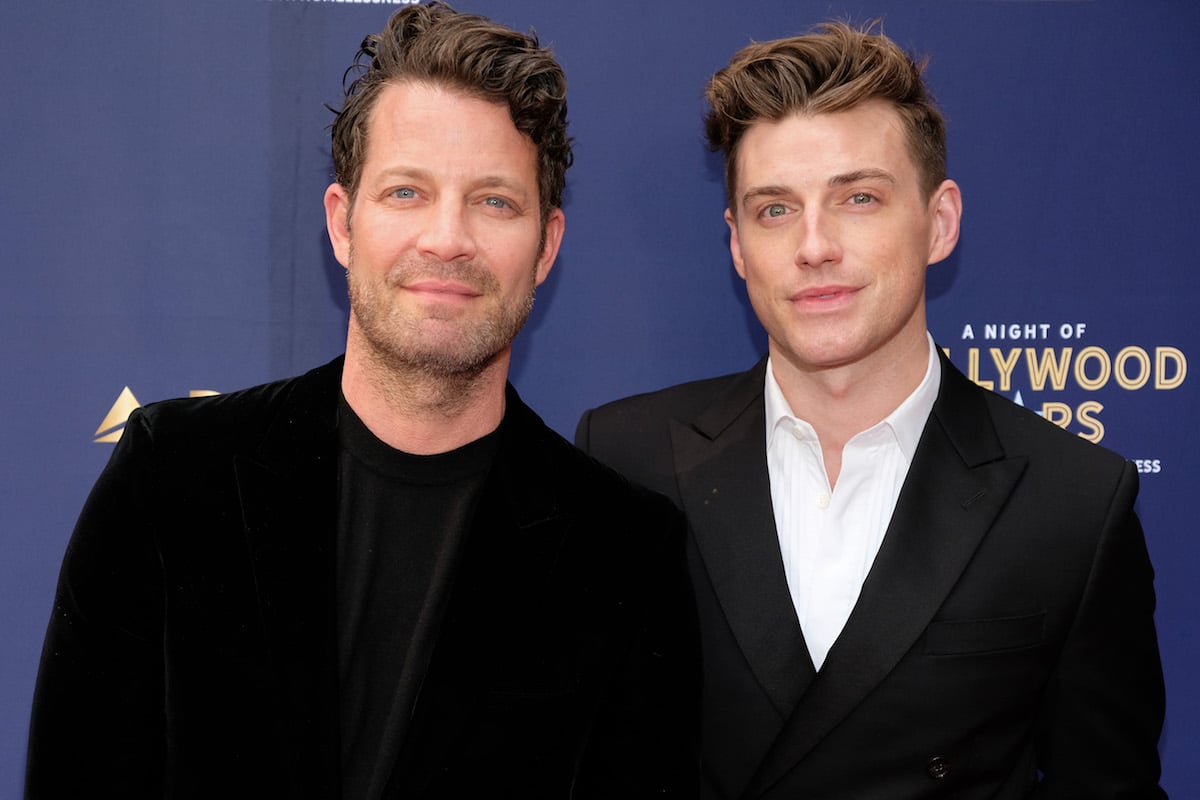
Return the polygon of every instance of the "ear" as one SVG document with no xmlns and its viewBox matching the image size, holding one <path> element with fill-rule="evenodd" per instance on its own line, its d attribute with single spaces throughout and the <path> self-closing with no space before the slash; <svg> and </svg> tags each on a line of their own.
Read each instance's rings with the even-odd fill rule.
<svg viewBox="0 0 1200 800">
<path fill-rule="evenodd" d="M 727 208 L 724 213 L 724 219 L 730 230 L 730 247 L 731 257 L 735 268 L 741 278 L 745 280 L 746 276 L 744 262 L 742 255 L 739 236 L 738 232 L 737 221 L 731 210 Z"/>
<path fill-rule="evenodd" d="M 565 216 L 560 208 L 555 208 L 551 212 L 544 226 L 543 245 L 536 264 L 536 285 L 541 285 L 545 280 L 554 264 L 561 245 L 565 228 Z"/>
<path fill-rule="evenodd" d="M 344 187 L 338 183 L 333 183 L 327 189 L 324 195 L 324 201 L 327 230 L 335 257 L 343 267 L 349 268 L 350 240 L 349 218 L 350 206 L 350 199 Z"/>
<path fill-rule="evenodd" d="M 930 199 L 930 209 L 933 220 L 930 245 L 929 264 L 938 263 L 950 255 L 958 241 L 962 214 L 962 201 L 960 189 L 954 181 L 946 180 L 939 186 Z"/>
</svg>

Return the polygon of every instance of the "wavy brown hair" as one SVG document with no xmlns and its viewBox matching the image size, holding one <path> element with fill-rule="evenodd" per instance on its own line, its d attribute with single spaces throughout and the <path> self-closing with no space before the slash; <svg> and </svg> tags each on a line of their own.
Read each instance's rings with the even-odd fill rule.
<svg viewBox="0 0 1200 800">
<path fill-rule="evenodd" d="M 366 37 L 344 79 L 344 102 L 332 125 L 332 152 L 336 179 L 354 200 L 365 158 L 370 115 L 382 89 L 389 84 L 411 81 L 443 86 L 507 107 L 515 127 L 531 139 L 537 149 L 540 211 L 543 224 L 552 209 L 561 206 L 566 172 L 573 159 L 567 128 L 566 81 L 562 70 L 549 49 L 540 46 L 535 33 L 523 34 L 480 16 L 456 12 L 443 2 L 410 6 L 392 15 L 383 31 Z"/>
<path fill-rule="evenodd" d="M 876 98 L 892 103 L 904 123 L 910 150 L 922 180 L 922 189 L 927 199 L 946 176 L 946 137 L 944 120 L 922 79 L 925 62 L 917 62 L 888 37 L 874 31 L 881 25 L 878 20 L 859 30 L 839 21 L 822 24 L 813 33 L 749 45 L 734 55 L 728 66 L 715 73 L 705 90 L 710 109 L 705 119 L 705 131 L 711 149 L 724 153 L 728 208 L 737 213 L 734 197 L 738 148 L 745 131 L 755 122 L 780 120 L 795 113 L 814 114 L 844 111 Z"/>
</svg>

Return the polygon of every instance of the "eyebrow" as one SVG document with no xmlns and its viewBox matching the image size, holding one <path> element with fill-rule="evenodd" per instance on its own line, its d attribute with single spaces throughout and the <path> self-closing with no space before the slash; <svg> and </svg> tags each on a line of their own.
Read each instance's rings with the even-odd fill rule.
<svg viewBox="0 0 1200 800">
<path fill-rule="evenodd" d="M 523 197 L 525 196 L 529 188 L 501 175 L 485 175 L 473 182 L 471 185 L 478 189 L 484 189 L 499 188 L 508 190 Z"/>
<path fill-rule="evenodd" d="M 431 172 L 420 168 L 405 166 L 397 166 L 384 169 L 378 173 L 378 177 L 381 182 L 388 182 L 397 179 L 408 179 L 427 180 L 431 178 Z"/>
<path fill-rule="evenodd" d="M 829 187 L 837 187 L 864 181 L 879 180 L 895 185 L 897 181 L 895 176 L 885 170 L 874 168 L 867 168 L 847 173 L 833 176 L 828 180 Z"/>
<path fill-rule="evenodd" d="M 754 200 L 760 198 L 772 198 L 785 196 L 790 194 L 790 190 L 783 186 L 769 185 L 768 186 L 754 187 L 747 190 L 741 197 L 740 205 L 744 207 Z"/>
</svg>

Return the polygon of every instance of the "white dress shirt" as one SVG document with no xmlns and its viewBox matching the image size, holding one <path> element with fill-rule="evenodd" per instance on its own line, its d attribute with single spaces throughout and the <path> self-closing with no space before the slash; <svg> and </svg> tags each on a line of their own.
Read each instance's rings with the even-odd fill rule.
<svg viewBox="0 0 1200 800">
<path fill-rule="evenodd" d="M 842 464 L 835 491 L 831 490 L 817 434 L 809 423 L 796 417 L 783 395 L 768 359 L 765 383 L 765 401 L 768 468 L 773 508 L 787 583 L 815 669 L 820 669 L 828 652 L 847 621 L 883 539 L 922 432 L 939 390 L 941 372 L 934 342 L 930 336 L 927 372 L 918 387 L 888 417 L 849 440 L 842 451 Z"/>
</svg>

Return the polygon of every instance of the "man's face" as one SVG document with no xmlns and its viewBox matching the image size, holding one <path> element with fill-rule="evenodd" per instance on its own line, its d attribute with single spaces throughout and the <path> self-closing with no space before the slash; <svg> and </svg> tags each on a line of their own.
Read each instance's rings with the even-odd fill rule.
<svg viewBox="0 0 1200 800">
<path fill-rule="evenodd" d="M 726 212 L 734 265 L 745 281 L 751 303 L 768 334 L 772 358 L 806 374 L 851 365 L 884 366 L 915 351 L 926 358 L 924 290 L 926 266 L 948 256 L 957 240 L 961 204 L 957 187 L 947 180 L 926 200 L 898 113 L 883 101 L 872 101 L 844 112 L 789 116 L 778 122 L 759 121 L 749 128 L 739 144 L 734 208 Z"/>
<path fill-rule="evenodd" d="M 536 146 L 513 125 L 506 107 L 425 83 L 404 83 L 384 87 L 369 117 L 365 160 L 354 204 L 339 184 L 330 185 L 325 197 L 327 223 L 336 258 L 348 270 L 351 310 L 348 350 L 357 346 L 383 363 L 440 376 L 477 372 L 507 350 L 531 309 L 535 287 L 546 278 L 556 255 L 564 226 L 562 211 L 555 209 L 546 223 L 544 246 L 538 192 Z"/>
</svg>

